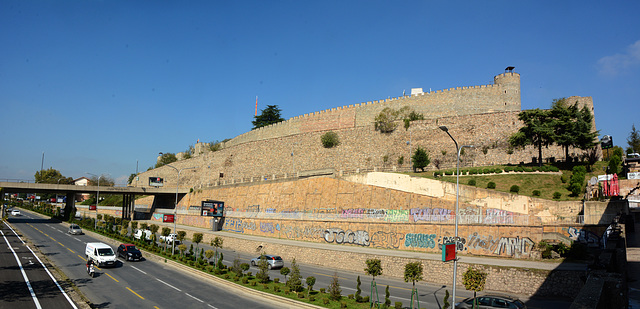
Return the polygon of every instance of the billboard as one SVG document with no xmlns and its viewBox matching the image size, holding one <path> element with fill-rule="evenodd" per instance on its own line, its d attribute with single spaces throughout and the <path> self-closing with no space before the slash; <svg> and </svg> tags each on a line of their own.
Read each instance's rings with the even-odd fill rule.
<svg viewBox="0 0 640 309">
<path fill-rule="evenodd" d="M 451 261 L 456 259 L 456 245 L 457 244 L 453 243 L 442 244 L 442 261 L 445 262 Z"/>
<path fill-rule="evenodd" d="M 201 216 L 219 217 L 223 217 L 224 207 L 224 202 L 220 201 L 206 200 L 208 201 L 202 201 L 201 204 Z"/>
<path fill-rule="evenodd" d="M 601 148 L 604 149 L 609 149 L 613 147 L 613 143 L 612 138 L 610 135 L 604 135 L 602 139 L 601 140 Z"/>
<path fill-rule="evenodd" d="M 173 223 L 175 218 L 173 214 L 164 214 L 163 217 L 163 222 L 168 223 Z"/>
<path fill-rule="evenodd" d="M 96 205 L 89 205 L 89 210 L 97 210 L 97 209 Z"/>
<path fill-rule="evenodd" d="M 157 177 L 149 177 L 149 186 L 162 187 L 163 185 L 163 178 Z"/>
</svg>

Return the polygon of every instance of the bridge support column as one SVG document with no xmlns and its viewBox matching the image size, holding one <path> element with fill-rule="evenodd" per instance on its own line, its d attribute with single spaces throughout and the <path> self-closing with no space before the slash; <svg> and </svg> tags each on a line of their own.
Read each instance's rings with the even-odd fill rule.
<svg viewBox="0 0 640 309">
<path fill-rule="evenodd" d="M 135 204 L 135 195 L 133 194 L 124 194 L 123 196 L 122 215 L 122 219 L 125 220 L 131 220 L 133 217 L 134 208 Z"/>
<path fill-rule="evenodd" d="M 76 193 L 74 192 L 67 192 L 66 195 L 66 199 L 64 215 L 63 220 L 66 221 L 70 221 L 72 213 L 72 211 L 74 216 L 76 211 L 75 206 L 75 199 Z"/>
</svg>

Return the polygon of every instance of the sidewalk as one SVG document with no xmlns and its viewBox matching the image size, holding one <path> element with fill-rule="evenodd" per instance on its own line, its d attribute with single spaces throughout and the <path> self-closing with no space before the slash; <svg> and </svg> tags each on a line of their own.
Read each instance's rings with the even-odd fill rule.
<svg viewBox="0 0 640 309">
<path fill-rule="evenodd" d="M 177 225 L 178 230 L 187 230 L 207 234 L 217 234 L 229 237 L 292 246 L 316 248 L 341 252 L 355 252 L 367 254 L 418 259 L 436 260 L 441 261 L 442 255 L 438 253 L 433 253 L 417 252 L 376 248 L 371 248 L 359 246 L 348 246 L 331 244 L 319 242 L 310 242 L 268 237 L 248 235 L 224 231 L 217 231 L 215 232 L 210 229 L 181 225 Z M 535 261 L 506 258 L 470 256 L 464 255 L 459 255 L 459 261 L 465 263 L 510 267 L 525 268 L 545 270 L 586 270 L 588 265 L 579 263 L 570 263 L 550 261 Z M 174 224 L 147 220 L 140 222 L 173 228 Z M 638 255 L 640 258 L 640 248 L 638 248 Z"/>
</svg>

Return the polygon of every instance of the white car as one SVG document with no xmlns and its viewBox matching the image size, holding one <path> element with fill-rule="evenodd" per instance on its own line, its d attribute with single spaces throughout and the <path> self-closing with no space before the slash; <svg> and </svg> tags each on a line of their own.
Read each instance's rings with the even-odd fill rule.
<svg viewBox="0 0 640 309">
<path fill-rule="evenodd" d="M 16 216 L 20 216 L 21 214 L 19 210 L 15 209 L 14 208 L 11 212 L 11 215 Z"/>
<path fill-rule="evenodd" d="M 180 242 L 177 238 L 177 234 L 173 233 L 172 233 L 167 236 L 168 237 L 162 236 L 160 236 L 160 240 L 165 242 L 168 243 L 172 243 L 174 240 L 176 245 L 180 243 Z"/>
</svg>

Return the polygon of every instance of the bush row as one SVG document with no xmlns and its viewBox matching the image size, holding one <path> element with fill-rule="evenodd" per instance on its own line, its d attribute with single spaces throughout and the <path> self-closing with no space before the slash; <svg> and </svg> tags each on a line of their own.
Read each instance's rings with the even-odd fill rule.
<svg viewBox="0 0 640 309">
<path fill-rule="evenodd" d="M 493 174 L 499 174 L 505 172 L 558 172 L 559 170 L 557 167 L 553 166 L 530 167 L 526 166 L 507 166 L 503 168 L 482 168 L 460 169 L 460 175 L 470 175 Z M 440 176 L 455 175 L 457 170 L 453 169 L 454 170 L 435 171 L 434 176 L 438 177 Z"/>
</svg>

